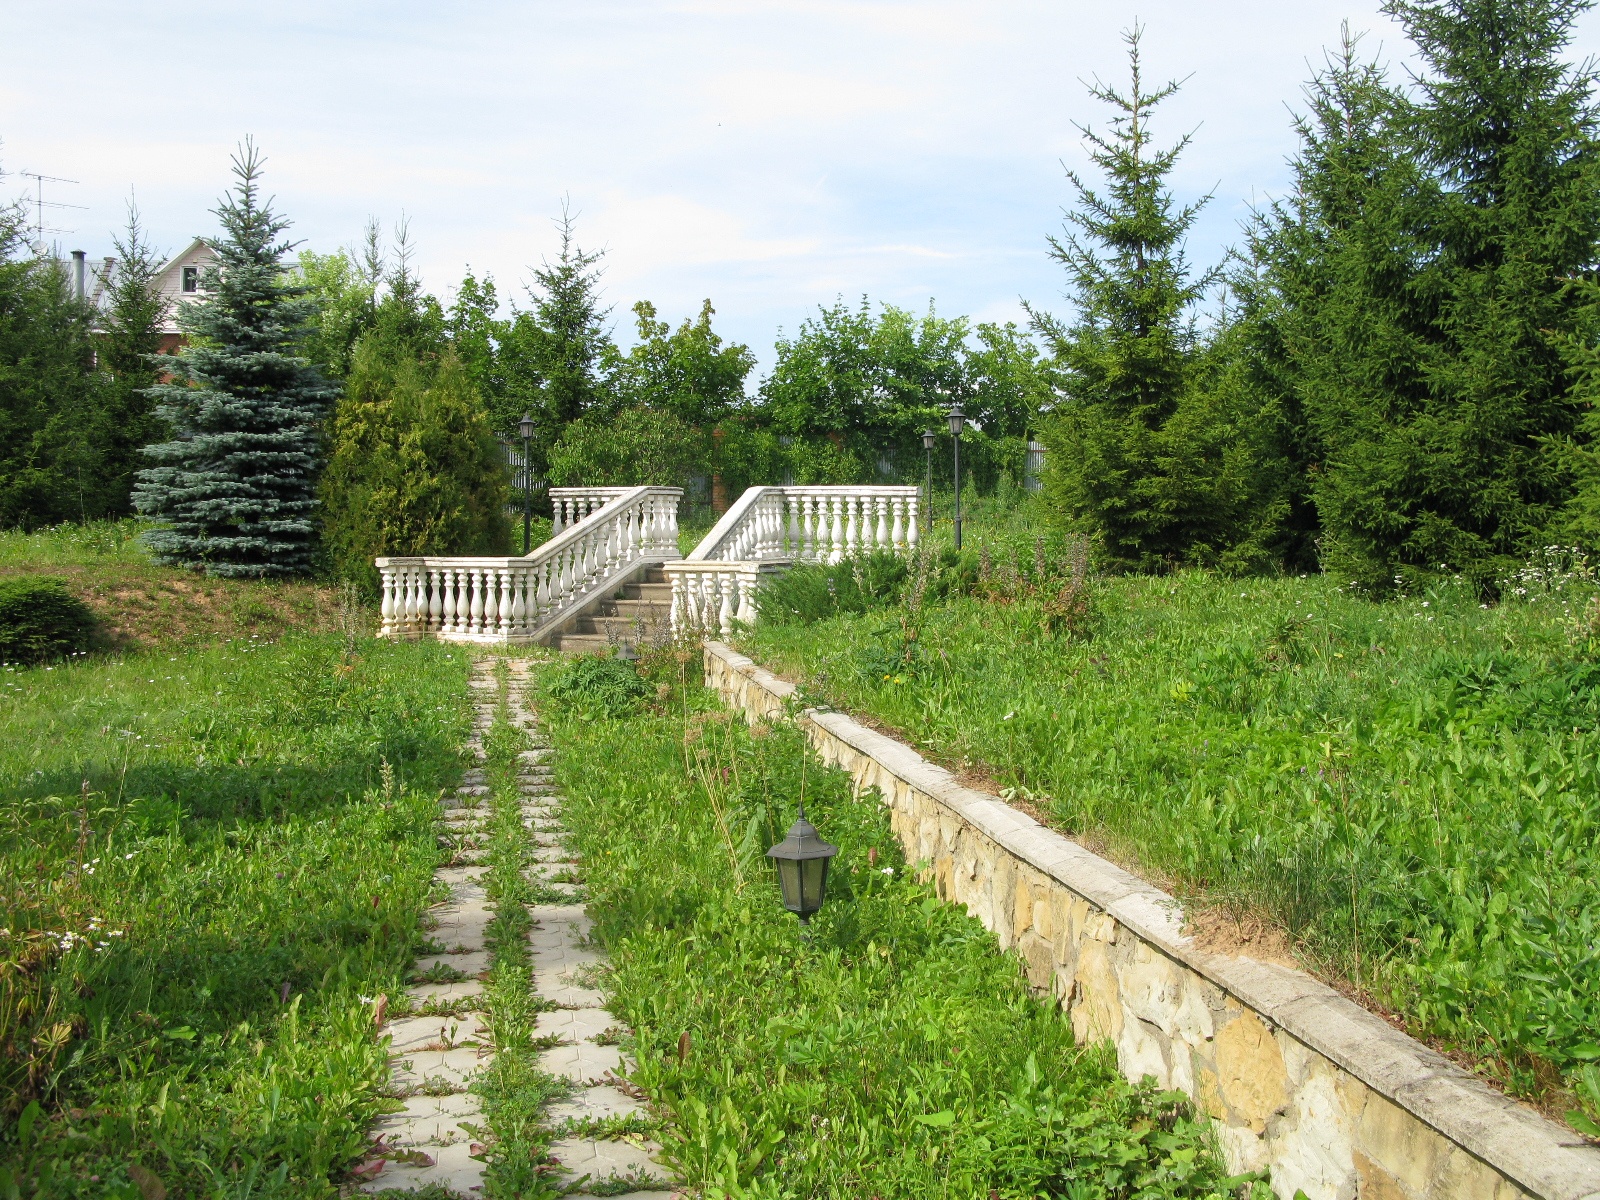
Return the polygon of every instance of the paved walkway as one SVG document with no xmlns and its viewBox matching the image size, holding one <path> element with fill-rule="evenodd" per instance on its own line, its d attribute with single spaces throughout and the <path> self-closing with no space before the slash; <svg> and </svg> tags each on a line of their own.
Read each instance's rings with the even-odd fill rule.
<svg viewBox="0 0 1600 1200">
<path fill-rule="evenodd" d="M 415 1004 L 450 1010 L 456 1015 L 413 1016 L 391 1022 L 394 1087 L 409 1094 L 404 1111 L 379 1120 L 374 1132 L 403 1155 L 363 1187 L 368 1191 L 442 1184 L 467 1197 L 481 1193 L 483 1172 L 474 1130 L 483 1126 L 479 1100 L 465 1089 L 491 1053 L 483 1014 L 475 1008 L 490 961 L 483 934 L 492 917 L 480 881 L 489 789 L 481 765 L 467 773 L 443 819 L 447 832 L 460 846 L 453 864 L 436 872 L 436 880 L 449 886 L 449 899 L 430 910 L 438 925 L 432 936 L 443 952 L 417 960 L 416 971 L 441 975 L 441 982 L 418 984 L 409 990 Z M 590 923 L 582 905 L 576 858 L 564 845 L 560 795 L 553 782 L 549 745 L 526 698 L 529 661 L 510 658 L 510 719 L 528 732 L 533 748 L 522 752 L 518 779 L 523 821 L 534 847 L 527 876 L 572 901 L 531 906 L 530 948 L 535 992 L 559 1007 L 537 1016 L 536 1035 L 560 1035 L 561 1043 L 540 1054 L 541 1067 L 574 1083 L 570 1098 L 551 1107 L 546 1117 L 551 1125 L 643 1112 L 644 1105 L 626 1093 L 616 1073 L 625 1061 L 615 1041 L 623 1031 L 589 978 L 604 956 L 588 942 Z M 638 1200 L 670 1200 L 671 1190 L 616 1191 L 619 1183 L 637 1181 L 659 1188 L 667 1171 L 650 1157 L 660 1146 L 635 1136 L 631 1141 L 573 1137 L 557 1140 L 550 1149 L 570 1185 L 586 1174 L 591 1184 L 608 1183 L 605 1195 L 630 1194 Z M 476 697 L 475 732 L 468 746 L 480 764 L 484 761 L 483 735 L 493 722 L 498 694 L 492 657 L 475 663 L 471 685 Z"/>
</svg>

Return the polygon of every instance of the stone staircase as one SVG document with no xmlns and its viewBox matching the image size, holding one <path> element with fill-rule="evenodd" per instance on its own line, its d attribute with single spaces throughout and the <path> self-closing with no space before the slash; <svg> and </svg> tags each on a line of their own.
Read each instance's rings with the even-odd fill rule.
<svg viewBox="0 0 1600 1200">
<path fill-rule="evenodd" d="M 589 654 L 604 651 L 614 646 L 637 649 L 640 643 L 653 637 L 665 637 L 670 629 L 671 584 L 660 565 L 650 564 L 622 586 L 617 594 L 598 598 L 576 613 L 550 637 L 550 645 L 565 654 Z"/>
</svg>

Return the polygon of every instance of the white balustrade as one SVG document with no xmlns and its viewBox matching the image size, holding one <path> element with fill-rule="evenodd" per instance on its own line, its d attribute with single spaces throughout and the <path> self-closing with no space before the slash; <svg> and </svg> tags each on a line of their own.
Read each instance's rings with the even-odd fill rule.
<svg viewBox="0 0 1600 1200">
<path fill-rule="evenodd" d="M 920 539 L 920 489 L 912 486 L 792 486 L 749 488 L 693 552 L 686 557 L 688 561 L 725 561 L 732 562 L 781 560 L 834 563 L 847 556 L 881 550 L 903 553 L 914 550 Z"/>
<path fill-rule="evenodd" d="M 552 502 L 553 518 L 553 534 L 559 533 L 598 511 L 608 504 L 633 490 L 626 487 L 562 487 L 549 489 L 548 493 Z"/>
<path fill-rule="evenodd" d="M 406 639 L 433 636 L 447 640 L 493 642 L 534 640 L 640 562 L 663 562 L 679 557 L 677 511 L 682 490 L 674 488 L 592 489 L 618 492 L 568 525 L 527 557 L 390 557 L 377 559 L 382 588 L 380 636 Z"/>
<path fill-rule="evenodd" d="M 794 562 L 837 562 L 846 556 L 877 551 L 910 553 L 920 540 L 920 489 L 912 486 L 791 486 L 749 488 L 687 558 L 664 566 L 673 586 L 672 628 L 729 634 L 733 621 L 755 623 L 755 597 L 764 564 L 769 571 Z"/>
<path fill-rule="evenodd" d="M 671 627 L 678 632 L 694 631 L 705 635 L 726 636 L 732 632 L 734 620 L 750 625 L 756 621 L 755 599 L 763 565 L 753 561 L 680 561 L 662 564 L 672 586 Z"/>
</svg>

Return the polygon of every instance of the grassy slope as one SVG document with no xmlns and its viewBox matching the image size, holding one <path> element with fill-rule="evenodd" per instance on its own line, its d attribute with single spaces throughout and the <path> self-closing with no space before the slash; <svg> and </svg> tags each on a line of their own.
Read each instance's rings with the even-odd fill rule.
<svg viewBox="0 0 1600 1200">
<path fill-rule="evenodd" d="M 362 1148 L 365 1124 L 383 1104 L 384 1055 L 373 1035 L 370 996 L 396 995 L 416 945 L 436 860 L 436 790 L 454 774 L 467 725 L 464 654 L 432 645 L 348 644 L 328 636 L 297 636 L 271 646 L 245 643 L 5 674 L 0 704 L 0 1099 L 0 1163 L 19 1177 L 23 1196 L 49 1172 L 54 1196 L 136 1196 L 134 1167 L 151 1170 L 173 1194 L 333 1195 L 338 1174 Z M 9 1120 L 31 1096 L 43 1102 L 26 1140 Z"/>
<path fill-rule="evenodd" d="M 1078 1048 L 1060 1014 L 1029 996 L 1019 968 L 975 921 L 937 899 L 907 871 L 880 805 L 852 798 L 843 773 L 802 764 L 800 741 L 791 728 L 748 731 L 723 713 L 692 711 L 711 702 L 696 685 L 680 713 L 593 720 L 574 714 L 552 720 L 556 769 L 568 796 L 563 813 L 582 851 L 591 913 L 613 960 L 607 990 L 636 1033 L 634 1077 L 670 1115 L 661 1139 L 686 1182 L 707 1187 L 706 1196 L 1020 1197 L 1037 1195 L 1220 1196 L 1224 1189 L 1203 1128 L 1186 1121 L 1172 1098 L 1124 1084 L 1106 1047 Z M 808 816 L 842 849 L 832 868 L 829 900 L 808 943 L 782 907 L 763 850 L 783 833 L 803 786 Z"/>
<path fill-rule="evenodd" d="M 90 606 L 102 620 L 105 648 L 124 652 L 173 645 L 200 645 L 232 638 L 274 638 L 289 629 L 327 631 L 337 627 L 339 604 L 335 591 L 327 586 L 297 581 L 263 582 L 217 579 L 156 565 L 135 539 L 143 526 L 135 520 L 60 526 L 35 533 L 0 532 L 0 577 L 22 574 L 44 574 L 65 578 L 70 589 Z"/>
<path fill-rule="evenodd" d="M 1468 1052 L 1516 1089 L 1564 1110 L 1579 1096 L 1591 1114 L 1600 1100 L 1594 1031 L 1600 1027 L 1600 783 L 1596 776 L 1600 670 L 1571 636 L 1568 601 L 1559 596 L 1490 608 L 1447 586 L 1430 595 L 1379 604 L 1351 597 L 1323 578 L 1234 581 L 1187 573 L 1106 581 L 1099 587 L 1100 630 L 1080 644 L 1044 637 L 1036 608 L 964 599 L 930 609 L 919 672 L 885 675 L 885 614 L 836 618 L 808 627 L 760 626 L 747 641 L 750 651 L 841 706 L 878 717 L 950 763 L 971 763 L 1026 792 L 1061 825 L 1194 897 L 1266 917 L 1289 932 L 1310 963 L 1402 1011 L 1412 1028 Z"/>
</svg>

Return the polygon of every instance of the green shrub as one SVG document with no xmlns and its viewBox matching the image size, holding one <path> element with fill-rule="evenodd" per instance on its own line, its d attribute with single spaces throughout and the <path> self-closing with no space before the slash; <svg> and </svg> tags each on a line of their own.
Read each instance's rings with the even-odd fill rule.
<svg viewBox="0 0 1600 1200">
<path fill-rule="evenodd" d="M 546 694 L 558 706 L 588 719 L 619 719 L 636 713 L 653 694 L 653 689 L 628 662 L 609 657 L 585 656 L 564 664 L 546 686 Z"/>
<path fill-rule="evenodd" d="M 774 623 L 806 625 L 842 613 L 860 613 L 887 606 L 899 600 L 908 571 L 904 560 L 885 550 L 841 560 L 837 563 L 800 565 L 766 583 L 757 594 L 756 604 L 760 620 Z"/>
<path fill-rule="evenodd" d="M 91 610 L 68 591 L 64 581 L 54 577 L 22 576 L 0 582 L 0 660 L 9 663 L 35 663 L 86 651 L 97 623 Z"/>
</svg>

